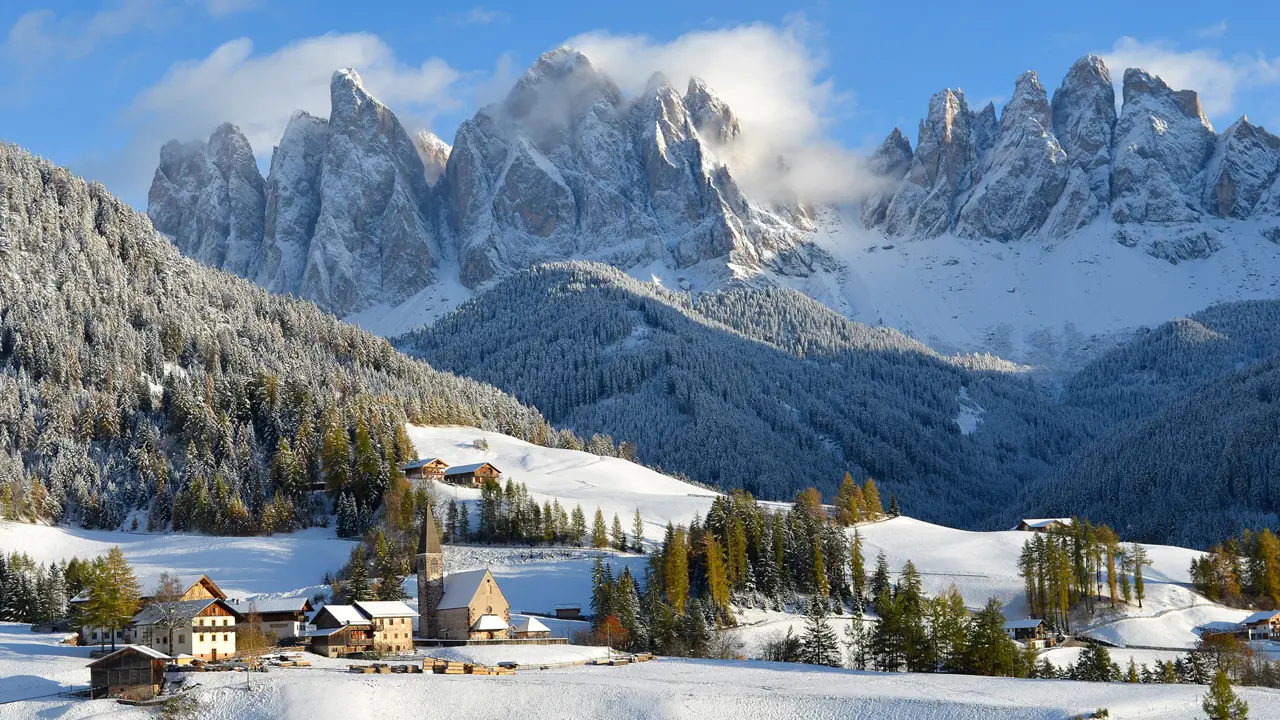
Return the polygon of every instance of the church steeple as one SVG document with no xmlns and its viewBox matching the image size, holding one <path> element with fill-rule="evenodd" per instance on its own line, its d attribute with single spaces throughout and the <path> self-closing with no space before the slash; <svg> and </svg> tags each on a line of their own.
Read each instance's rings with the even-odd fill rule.
<svg viewBox="0 0 1280 720">
<path fill-rule="evenodd" d="M 438 636 L 438 624 L 435 612 L 444 594 L 443 554 L 438 531 L 432 514 L 429 509 L 424 520 L 419 537 L 417 559 L 419 627 L 418 631 L 420 636 L 426 638 L 434 638 Z"/>
</svg>

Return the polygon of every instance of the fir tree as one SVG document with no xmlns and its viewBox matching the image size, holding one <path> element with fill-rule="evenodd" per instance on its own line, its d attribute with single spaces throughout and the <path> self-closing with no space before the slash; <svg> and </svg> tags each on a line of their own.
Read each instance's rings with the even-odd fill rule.
<svg viewBox="0 0 1280 720">
<path fill-rule="evenodd" d="M 631 551 L 637 554 L 643 554 L 644 550 L 644 546 L 643 542 L 644 536 L 644 521 L 639 509 L 637 508 L 633 519 L 632 542 Z"/>
<path fill-rule="evenodd" d="M 572 545 L 580 548 L 583 544 L 586 532 L 586 526 L 585 515 L 580 504 L 577 504 L 572 512 L 569 530 L 569 539 Z"/>
<path fill-rule="evenodd" d="M 805 630 L 801 640 L 801 661 L 808 664 L 823 665 L 840 668 L 841 662 L 838 636 L 826 621 L 827 613 L 826 604 L 815 596 L 810 601 L 805 623 Z"/>
<path fill-rule="evenodd" d="M 592 541 L 592 547 L 598 549 L 604 549 L 609 546 L 608 529 L 606 525 L 603 513 L 597 506 L 593 522 L 591 539 Z"/>
<path fill-rule="evenodd" d="M 1225 672 L 1220 669 L 1215 674 L 1208 690 L 1203 698 L 1202 707 L 1210 720 L 1248 720 L 1248 704 L 1236 695 Z"/>
<path fill-rule="evenodd" d="M 627 548 L 627 544 L 625 532 L 619 516 L 615 513 L 613 517 L 611 533 L 612 547 L 619 552 L 626 552 Z"/>
<path fill-rule="evenodd" d="M 343 586 L 345 596 L 344 600 L 349 603 L 353 602 L 374 600 L 375 597 L 371 587 L 366 551 L 363 544 L 358 544 L 352 551 L 349 561 L 349 574 Z"/>
</svg>

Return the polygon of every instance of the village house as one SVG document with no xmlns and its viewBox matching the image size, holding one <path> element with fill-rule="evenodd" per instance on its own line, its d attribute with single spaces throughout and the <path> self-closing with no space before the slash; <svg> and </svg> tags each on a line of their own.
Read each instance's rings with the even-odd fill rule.
<svg viewBox="0 0 1280 720">
<path fill-rule="evenodd" d="M 301 596 L 294 597 L 257 599 L 246 601 L 240 600 L 229 603 L 230 607 L 245 620 L 254 615 L 259 619 L 263 632 L 274 633 L 277 639 L 285 639 L 302 635 L 313 608 L 309 600 Z"/>
<path fill-rule="evenodd" d="M 550 638 L 550 629 L 535 617 L 525 615 L 516 619 L 511 628 L 512 636 L 517 639 L 527 639 Z"/>
<path fill-rule="evenodd" d="M 1280 638 L 1280 610 L 1256 612 L 1246 618 L 1241 622 L 1237 635 L 1242 639 L 1247 641 L 1260 640 L 1270 640 L 1274 638 Z"/>
<path fill-rule="evenodd" d="M 226 595 L 207 575 L 202 574 L 197 577 L 178 578 L 179 585 L 185 588 L 178 600 L 196 600 L 211 599 L 226 600 Z M 139 605 L 142 610 L 156 600 L 154 594 L 160 583 L 160 576 L 140 577 L 137 583 L 140 591 Z M 111 630 L 94 627 L 81 627 L 79 632 L 81 644 L 112 644 Z M 89 594 L 87 590 L 69 600 L 73 613 L 89 601 Z M 120 643 L 134 642 L 130 627 L 115 630 L 115 642 Z"/>
<path fill-rule="evenodd" d="M 1050 529 L 1063 529 L 1072 526 L 1073 522 L 1071 518 L 1035 518 L 1031 519 L 1022 519 L 1014 530 L 1028 532 L 1044 532 Z"/>
<path fill-rule="evenodd" d="M 397 601 L 357 601 L 353 605 L 361 614 L 369 619 L 372 624 L 374 647 L 378 652 L 396 653 L 413 652 L 413 617 L 418 614 L 403 602 Z"/>
<path fill-rule="evenodd" d="M 164 683 L 166 664 L 170 658 L 164 654 L 151 648 L 135 645 L 127 645 L 89 664 L 90 674 L 90 698 L 119 697 L 134 700 L 147 700 L 159 693 Z"/>
<path fill-rule="evenodd" d="M 215 661 L 236 656 L 236 611 L 222 599 L 210 598 L 195 600 L 183 600 L 175 602 L 154 602 L 135 615 L 131 623 L 130 633 L 134 643 L 171 655 L 186 654 L 202 660 Z M 182 626 L 171 629 L 167 625 L 174 620 L 180 621 Z"/>
<path fill-rule="evenodd" d="M 429 479 L 435 481 L 443 481 L 448 465 L 442 458 L 433 457 L 412 461 L 400 467 L 408 479 Z"/>
<path fill-rule="evenodd" d="M 341 657 L 349 654 L 372 651 L 374 647 L 374 630 L 372 621 L 352 605 L 324 605 L 317 611 L 311 623 L 316 628 L 307 633 L 310 643 L 311 652 L 327 657 Z"/>
<path fill-rule="evenodd" d="M 1045 624 L 1042 619 L 1009 620 L 1004 623 L 1003 628 L 1008 637 L 1016 641 L 1022 642 L 1032 649 L 1041 649 L 1047 646 L 1048 641 Z"/>
<path fill-rule="evenodd" d="M 501 473 L 499 469 L 487 462 L 477 463 L 450 467 L 444 472 L 443 481 L 450 484 L 469 486 L 480 486 L 487 480 L 497 480 Z"/>
</svg>

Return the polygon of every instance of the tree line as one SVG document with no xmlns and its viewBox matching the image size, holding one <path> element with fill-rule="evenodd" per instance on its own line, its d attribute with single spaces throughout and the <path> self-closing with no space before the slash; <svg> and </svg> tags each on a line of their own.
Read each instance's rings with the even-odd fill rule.
<svg viewBox="0 0 1280 720">
<path fill-rule="evenodd" d="M 1253 606 L 1269 609 L 1280 608 L 1280 539 L 1267 527 L 1257 533 L 1245 528 L 1239 536 L 1211 546 L 1207 554 L 1192 560 L 1190 570 L 1192 581 L 1197 591 L 1214 601 L 1235 606 Z"/>
</svg>

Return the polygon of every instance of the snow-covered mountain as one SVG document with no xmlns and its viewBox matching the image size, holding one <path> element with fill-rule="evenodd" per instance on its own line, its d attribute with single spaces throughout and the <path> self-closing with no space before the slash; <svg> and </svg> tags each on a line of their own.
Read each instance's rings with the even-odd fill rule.
<svg viewBox="0 0 1280 720">
<path fill-rule="evenodd" d="M 410 135 L 349 69 L 334 73 L 330 119 L 295 114 L 275 151 L 266 181 L 258 176 L 247 141 L 232 125 L 220 126 L 207 143 L 165 145 L 150 197 L 149 213 L 186 254 L 252 279 L 276 292 L 297 294 L 381 334 L 393 335 L 434 319 L 498 278 L 537 263 L 566 259 L 596 259 L 673 288 L 709 291 L 735 282 L 776 283 L 800 290 L 856 321 L 894 326 L 943 351 L 993 351 L 1022 362 L 1071 367 L 1129 330 L 1193 312 L 1218 301 L 1271 297 L 1280 281 L 1280 139 L 1243 118 L 1217 135 L 1192 90 L 1176 90 L 1142 69 L 1124 71 L 1119 112 L 1111 72 L 1097 55 L 1075 62 L 1052 96 L 1033 70 L 1019 76 L 1006 106 L 971 110 L 962 91 L 946 89 L 933 96 L 914 142 L 896 128 L 866 162 L 885 181 L 858 206 L 831 208 L 769 204 L 749 197 L 718 152 L 751 141 L 750 132 L 725 101 L 695 77 L 682 92 L 658 74 L 639 95 L 628 97 L 580 52 L 563 48 L 543 54 L 503 100 L 482 109 L 459 128 L 453 146 L 426 132 Z"/>
</svg>

